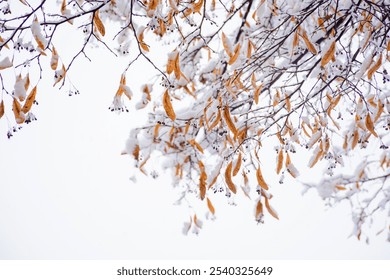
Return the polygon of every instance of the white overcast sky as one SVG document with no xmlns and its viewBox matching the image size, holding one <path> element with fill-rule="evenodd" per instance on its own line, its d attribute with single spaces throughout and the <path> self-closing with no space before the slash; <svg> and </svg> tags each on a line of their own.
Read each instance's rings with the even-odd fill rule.
<svg viewBox="0 0 390 280">
<path fill-rule="evenodd" d="M 27 125 L 10 140 L 6 139 L 7 123 L 2 118 L 0 127 L 0 259 L 390 259 L 390 247 L 385 235 L 376 236 L 373 232 L 369 245 L 353 237 L 348 238 L 353 228 L 348 205 L 342 204 L 335 208 L 328 209 L 314 191 L 301 196 L 302 186 L 288 181 L 282 185 L 274 185 L 272 204 L 280 216 L 279 222 L 268 215 L 264 225 L 256 225 L 253 216 L 253 201 L 238 199 L 238 206 L 228 206 L 223 198 L 216 200 L 216 221 L 204 221 L 204 227 L 198 236 L 182 234 L 183 222 L 188 221 L 188 211 L 185 206 L 173 206 L 177 197 L 170 184 L 169 177 L 163 174 L 156 180 L 138 176 L 136 184 L 128 179 L 132 175 L 129 157 L 120 155 L 131 127 L 143 124 L 142 115 L 134 112 L 118 115 L 108 110 L 117 87 L 126 60 L 116 59 L 103 49 L 88 50 L 93 62 L 89 63 L 84 59 L 78 60 L 69 75 L 82 94 L 70 98 L 65 91 L 52 88 L 52 72 L 45 72 L 47 79 L 39 84 L 37 98 L 40 104 L 33 109 L 39 121 Z M 128 83 L 136 96 L 140 85 L 139 81 L 149 76 L 154 71 L 141 60 L 128 74 Z M 73 52 L 69 43 L 78 40 L 66 34 L 60 35 L 67 40 L 55 46 L 65 59 Z M 133 108 L 135 101 L 131 101 L 128 107 Z"/>
</svg>

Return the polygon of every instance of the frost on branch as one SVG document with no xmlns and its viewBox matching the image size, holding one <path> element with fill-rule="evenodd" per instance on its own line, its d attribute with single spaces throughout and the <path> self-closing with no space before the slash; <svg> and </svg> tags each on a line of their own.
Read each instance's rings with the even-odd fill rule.
<svg viewBox="0 0 390 280">
<path fill-rule="evenodd" d="M 18 113 L 18 103 L 23 101 L 28 89 L 23 82 L 28 73 L 14 61 L 28 50 L 30 67 L 36 66 L 42 71 L 49 66 L 58 74 L 63 74 L 56 84 L 64 84 L 68 78 L 70 65 L 81 55 L 86 55 L 87 45 L 96 44 L 129 61 L 120 82 L 110 110 L 122 112 L 127 110 L 124 100 L 138 97 L 137 109 L 148 110 L 149 116 L 145 124 L 132 131 L 126 147 L 126 153 L 134 158 L 134 166 L 145 174 L 155 174 L 151 162 L 157 158 L 163 169 L 171 171 L 175 187 L 182 193 L 180 201 L 199 200 L 201 205 L 193 211 L 204 209 L 213 217 L 220 214 L 213 203 L 220 193 L 225 195 L 229 203 L 234 204 L 237 196 L 244 195 L 253 199 L 255 220 L 262 223 L 270 217 L 278 219 L 284 216 L 272 207 L 271 194 L 276 182 L 294 179 L 298 180 L 309 172 L 322 175 L 322 181 L 312 182 L 302 180 L 307 189 L 315 189 L 330 206 L 347 199 L 351 204 L 356 235 L 359 239 L 364 232 L 368 219 L 385 216 L 384 227 L 388 230 L 390 199 L 390 155 L 388 151 L 390 122 L 389 55 L 390 4 L 386 1 L 293 1 L 271 0 L 205 1 L 150 0 L 140 1 L 102 1 L 61 1 L 56 13 L 46 13 L 47 0 L 30 5 L 19 19 L 19 25 L 9 14 L 14 9 L 10 6 L 1 29 L 1 77 L 12 70 L 18 74 L 11 86 L 2 77 L 2 113 L 14 102 L 15 121 L 22 124 L 24 116 Z M 85 44 L 71 61 L 62 61 L 53 44 L 54 30 L 71 21 L 85 33 Z M 126 82 L 126 71 L 134 65 L 135 60 L 152 65 L 159 80 L 152 85 L 146 79 L 140 91 L 129 87 Z M 199 230 L 196 213 L 192 213 L 184 232 Z M 272 146 L 276 151 L 275 157 L 264 156 Z M 28 30 L 33 34 L 33 40 L 27 36 Z M 59 60 L 64 66 L 57 70 Z M 115 38 L 116 45 L 107 37 Z M 268 172 L 270 164 L 274 174 Z M 152 58 L 158 52 L 159 59 Z M 8 90 L 14 85 L 15 92 Z"/>
</svg>

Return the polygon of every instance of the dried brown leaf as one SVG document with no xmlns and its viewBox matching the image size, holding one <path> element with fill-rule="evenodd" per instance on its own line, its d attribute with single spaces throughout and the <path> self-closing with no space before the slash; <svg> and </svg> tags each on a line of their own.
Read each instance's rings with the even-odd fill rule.
<svg viewBox="0 0 390 280">
<path fill-rule="evenodd" d="M 52 69 L 52 70 L 56 70 L 58 66 L 58 58 L 59 60 L 58 54 L 54 46 L 53 45 L 52 53 L 51 62 L 50 60 L 50 65 Z"/>
<path fill-rule="evenodd" d="M 331 61 L 335 54 L 336 46 L 336 41 L 333 41 L 329 47 L 329 48 L 325 53 L 321 60 L 321 66 L 323 67 L 329 63 Z"/>
<path fill-rule="evenodd" d="M 284 156 L 283 151 L 284 150 L 280 149 L 278 154 L 277 161 L 277 165 L 276 170 L 277 174 L 279 174 L 282 168 L 283 164 L 283 160 Z"/>
<path fill-rule="evenodd" d="M 310 165 L 308 166 L 311 168 L 315 166 L 315 165 L 319 160 L 323 154 L 323 153 L 321 149 L 316 150 L 318 151 L 314 151 L 316 152 L 315 156 L 312 161 Z"/>
<path fill-rule="evenodd" d="M 352 149 L 354 149 L 358 143 L 359 139 L 359 133 L 357 129 L 356 129 L 353 134 L 352 147 Z"/>
<path fill-rule="evenodd" d="M 198 219 L 196 213 L 194 216 L 194 223 L 198 228 L 202 228 L 202 221 Z"/>
<path fill-rule="evenodd" d="M 247 54 L 246 56 L 248 59 L 251 58 L 252 54 L 253 44 L 251 41 L 251 40 L 248 39 L 247 48 Z"/>
<path fill-rule="evenodd" d="M 63 80 L 66 75 L 66 69 L 64 65 L 62 65 L 61 69 L 56 71 L 55 74 L 55 84 L 54 82 L 53 87 L 61 81 Z"/>
<path fill-rule="evenodd" d="M 240 43 L 238 43 L 235 48 L 234 50 L 234 54 L 230 57 L 230 59 L 228 63 L 230 65 L 234 63 L 237 59 L 240 53 L 240 49 L 241 47 Z"/>
<path fill-rule="evenodd" d="M 251 76 L 251 84 L 254 89 L 258 88 L 257 87 L 255 73 L 253 72 Z"/>
<path fill-rule="evenodd" d="M 0 120 L 1 118 L 4 114 L 5 112 L 4 101 L 2 100 L 0 104 Z"/>
<path fill-rule="evenodd" d="M 207 175 L 204 170 L 203 172 L 202 170 L 199 180 L 199 185 L 200 197 L 202 201 L 205 197 L 206 191 L 206 187 Z"/>
<path fill-rule="evenodd" d="M 194 139 L 190 140 L 187 141 L 192 145 L 192 146 L 197 148 L 203 155 L 204 151 L 200 144 Z"/>
<path fill-rule="evenodd" d="M 37 86 L 35 86 L 32 90 L 28 96 L 22 109 L 23 114 L 24 113 L 28 113 L 30 110 L 35 100 L 37 91 Z"/>
<path fill-rule="evenodd" d="M 212 181 L 210 183 L 208 187 L 209 188 L 211 188 L 216 182 L 218 178 L 219 174 L 217 175 L 216 175 Z"/>
<path fill-rule="evenodd" d="M 317 53 L 317 51 L 315 47 L 311 42 L 309 39 L 305 30 L 302 30 L 301 35 L 306 45 L 308 50 L 313 54 L 316 55 Z"/>
<path fill-rule="evenodd" d="M 179 58 L 180 60 L 179 52 L 177 52 L 174 62 L 174 68 L 173 68 L 176 79 L 179 80 L 182 73 L 181 72 L 180 67 L 180 63 Z"/>
<path fill-rule="evenodd" d="M 233 176 L 236 176 L 238 173 L 241 167 L 242 160 L 242 156 L 241 153 L 239 153 L 235 167 L 233 171 Z"/>
<path fill-rule="evenodd" d="M 256 175 L 257 181 L 260 187 L 266 190 L 270 189 L 269 188 L 263 177 L 260 167 L 260 165 L 256 171 Z"/>
<path fill-rule="evenodd" d="M 288 112 L 291 112 L 291 104 L 289 95 L 286 94 L 285 97 L 286 108 Z"/>
<path fill-rule="evenodd" d="M 325 33 L 326 31 L 326 30 L 324 26 L 324 22 L 325 22 L 324 18 L 320 17 L 318 17 L 317 23 L 318 21 L 318 25 Z"/>
<path fill-rule="evenodd" d="M 21 113 L 21 106 L 17 98 L 14 98 L 13 101 L 13 111 L 15 118 L 17 124 L 21 124 L 25 121 L 25 117 L 23 113 L 22 111 Z"/>
<path fill-rule="evenodd" d="M 347 188 L 346 187 L 339 185 L 337 185 L 334 187 L 338 190 L 346 190 Z"/>
<path fill-rule="evenodd" d="M 215 209 L 209 198 L 207 198 L 207 205 L 210 212 L 214 215 L 215 215 Z"/>
<path fill-rule="evenodd" d="M 259 86 L 255 88 L 254 95 L 254 100 L 256 105 L 257 105 L 259 101 L 259 97 L 263 86 L 261 83 Z"/>
<path fill-rule="evenodd" d="M 369 80 L 371 80 L 375 72 L 379 69 L 382 64 L 382 54 L 381 54 L 378 60 L 368 71 L 367 76 Z"/>
<path fill-rule="evenodd" d="M 259 198 L 259 202 L 258 200 L 256 207 L 255 217 L 258 221 L 261 217 L 262 214 L 263 216 L 263 206 Z"/>
<path fill-rule="evenodd" d="M 28 89 L 30 84 L 30 80 L 28 72 L 26 76 L 24 79 L 24 87 L 27 92 Z"/>
<path fill-rule="evenodd" d="M 99 32 L 102 36 L 105 36 L 105 28 L 99 16 L 99 10 L 98 10 L 94 13 L 93 22 Z"/>
<path fill-rule="evenodd" d="M 63 0 L 61 6 L 61 14 L 64 15 L 66 10 L 66 0 Z"/>
<path fill-rule="evenodd" d="M 169 5 L 174 13 L 179 13 L 179 10 L 177 6 L 177 1 L 175 0 L 169 0 Z"/>
<path fill-rule="evenodd" d="M 293 48 L 294 48 L 299 45 L 299 35 L 298 30 L 294 33 L 293 42 Z"/>
<path fill-rule="evenodd" d="M 237 190 L 236 191 L 236 187 L 233 182 L 232 179 L 231 174 L 232 176 L 232 162 L 230 162 L 226 168 L 225 173 L 225 181 L 228 186 L 229 189 L 235 194 Z"/>
<path fill-rule="evenodd" d="M 203 6 L 204 0 L 200 0 L 197 2 L 193 3 L 193 12 L 195 13 L 199 13 L 199 15 Z"/>
<path fill-rule="evenodd" d="M 161 125 L 160 123 L 157 123 L 154 128 L 154 135 L 153 133 L 155 139 L 156 138 L 157 138 L 159 134 L 159 130 Z"/>
<path fill-rule="evenodd" d="M 157 7 L 160 1 L 158 0 L 150 0 L 148 3 L 148 10 L 152 10 L 150 11 L 156 10 Z"/>
<path fill-rule="evenodd" d="M 144 51 L 149 52 L 149 47 L 145 42 L 141 41 L 140 44 L 140 46 Z"/>
<path fill-rule="evenodd" d="M 140 148 L 138 144 L 137 144 L 134 149 L 132 154 L 137 161 L 139 160 Z"/>
<path fill-rule="evenodd" d="M 265 199 L 265 205 L 268 211 L 274 218 L 279 220 L 279 218 L 275 210 L 271 207 L 269 203 L 269 199 L 265 196 L 264 195 Z"/>
<path fill-rule="evenodd" d="M 232 132 L 235 137 L 237 134 L 237 130 L 231 118 L 230 113 L 229 106 L 226 105 L 224 108 L 223 113 L 223 115 L 225 119 L 226 123 L 228 127 Z"/>
<path fill-rule="evenodd" d="M 226 35 L 225 35 L 223 31 L 222 34 L 222 40 L 223 46 L 225 50 L 225 52 L 229 55 L 227 56 L 231 57 L 233 56 L 231 48 L 231 45 L 229 40 Z"/>
<path fill-rule="evenodd" d="M 4 39 L 0 36 L 0 43 L 4 43 Z M 6 44 L 4 47 L 8 49 L 9 49 L 8 45 Z M 1 69 L 0 68 L 0 70 L 1 70 Z"/>
<path fill-rule="evenodd" d="M 174 111 L 171 103 L 169 93 L 168 95 L 168 90 L 166 90 L 163 97 L 163 106 L 169 118 L 173 121 L 176 119 L 176 115 Z"/>
<path fill-rule="evenodd" d="M 365 120 L 366 129 L 367 128 L 375 137 L 379 137 L 378 136 L 374 129 L 374 123 L 373 123 L 369 113 L 368 112 Z"/>
<path fill-rule="evenodd" d="M 348 147 L 348 136 L 346 133 L 344 137 L 343 149 L 346 150 Z"/>
<path fill-rule="evenodd" d="M 13 62 L 8 58 L 10 57 L 6 57 L 0 61 L 0 70 L 3 70 L 9 68 L 13 66 Z"/>
<path fill-rule="evenodd" d="M 291 165 L 291 159 L 288 152 L 286 154 L 285 167 L 287 167 L 290 163 Z"/>
<path fill-rule="evenodd" d="M 380 99 L 379 98 L 377 105 L 378 110 L 377 111 L 376 115 L 374 119 L 374 122 L 376 122 L 379 118 L 383 112 L 384 111 L 384 107 L 383 104 L 382 104 Z"/>
</svg>

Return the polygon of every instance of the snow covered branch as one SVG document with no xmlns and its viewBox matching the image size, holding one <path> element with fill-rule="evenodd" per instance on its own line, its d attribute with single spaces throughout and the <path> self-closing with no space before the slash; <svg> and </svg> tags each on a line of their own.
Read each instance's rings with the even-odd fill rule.
<svg viewBox="0 0 390 280">
<path fill-rule="evenodd" d="M 159 157 L 163 169 L 171 170 L 175 186 L 182 191 L 181 201 L 193 196 L 199 199 L 212 217 L 216 211 L 211 201 L 217 193 L 225 193 L 230 204 L 241 193 L 254 199 L 256 220 L 263 223 L 265 215 L 280 218 L 270 204 L 274 176 L 278 177 L 277 182 L 283 183 L 285 175 L 295 179 L 320 167 L 326 169 L 320 182 L 303 182 L 307 187 L 317 189 L 321 197 L 334 203 L 344 200 L 351 202 L 356 227 L 355 235 L 360 238 L 367 217 L 373 217 L 382 210 L 387 212 L 385 220 L 388 228 L 390 208 L 390 186 L 387 179 L 390 171 L 389 133 L 390 123 L 389 77 L 388 70 L 390 58 L 390 4 L 386 1 L 343 0 L 299 1 L 266 0 L 208 1 L 153 0 L 135 1 L 64 1 L 50 12 L 46 0 L 30 6 L 30 1 L 20 1 L 26 11 L 10 17 L 10 9 L 3 8 L 4 17 L 0 19 L 1 51 L 0 74 L 2 85 L 2 115 L 6 98 L 11 99 L 16 124 L 24 123 L 31 108 L 29 104 L 36 95 L 26 94 L 30 84 L 27 71 L 14 66 L 22 51 L 31 52 L 27 64 L 37 63 L 41 73 L 46 71 L 40 59 L 51 53 L 51 67 L 55 74 L 55 85 L 65 81 L 65 77 L 74 61 L 90 44 L 97 43 L 129 60 L 128 67 L 124 69 L 110 109 L 114 111 L 127 111 L 124 98 L 131 100 L 133 93 L 126 81 L 126 73 L 136 60 L 142 60 L 152 65 L 161 81 L 154 83 L 145 82 L 140 91 L 143 98 L 135 108 L 149 110 L 149 117 L 144 126 L 132 130 L 125 151 L 134 158 L 134 165 L 144 174 L 154 174 L 155 167 L 149 165 L 150 159 Z M 57 29 L 66 21 L 78 25 L 86 35 L 85 42 L 80 50 L 68 64 L 57 65 L 61 60 L 52 43 Z M 18 74 L 14 81 L 14 91 L 10 90 L 10 82 L 2 77 L 4 72 L 14 68 Z M 195 212 L 185 228 L 197 231 L 201 224 Z M 276 160 L 263 157 L 270 145 L 276 150 Z M 115 43 L 106 39 L 109 31 L 114 34 Z M 267 170 L 271 164 L 275 166 L 272 177 Z M 159 53 L 159 60 L 153 59 L 155 53 Z M 158 46 L 163 41 L 167 47 Z M 351 168 L 357 168 L 353 175 Z"/>
</svg>

